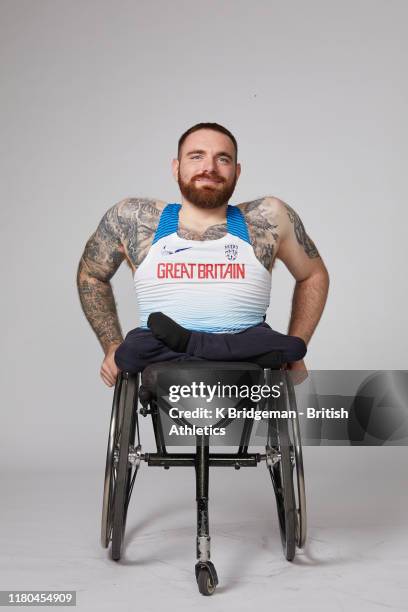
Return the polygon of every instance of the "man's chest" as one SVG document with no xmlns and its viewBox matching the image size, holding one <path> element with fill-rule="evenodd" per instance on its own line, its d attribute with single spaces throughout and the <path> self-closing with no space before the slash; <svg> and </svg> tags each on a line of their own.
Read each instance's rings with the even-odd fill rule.
<svg viewBox="0 0 408 612">
<path fill-rule="evenodd" d="M 274 260 L 276 256 L 279 242 L 279 236 L 274 225 L 265 223 L 264 218 L 254 209 L 247 211 L 239 206 L 244 217 L 255 256 L 267 271 L 271 273 Z M 123 247 L 126 260 L 133 273 L 143 262 L 152 246 L 158 223 L 148 224 L 135 223 L 133 227 L 129 227 L 129 232 Z M 189 240 L 210 242 L 221 238 L 226 235 L 228 231 L 226 223 L 208 227 L 204 232 L 199 232 L 185 228 L 181 224 L 177 229 L 177 236 Z"/>
</svg>

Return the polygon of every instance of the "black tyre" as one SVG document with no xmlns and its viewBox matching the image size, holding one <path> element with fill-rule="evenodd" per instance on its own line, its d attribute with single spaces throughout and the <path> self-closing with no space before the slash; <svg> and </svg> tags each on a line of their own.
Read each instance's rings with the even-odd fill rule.
<svg viewBox="0 0 408 612">
<path fill-rule="evenodd" d="M 295 492 L 298 498 L 295 500 L 296 508 L 296 545 L 300 548 L 304 547 L 306 541 L 307 529 L 306 497 L 303 458 L 299 420 L 297 415 L 296 418 L 291 419 L 292 427 L 293 442 L 295 465 L 296 483 Z M 296 399 L 293 382 L 290 375 L 286 370 L 286 386 L 289 405 L 289 409 L 298 413 Z"/>
<path fill-rule="evenodd" d="M 101 533 L 101 543 L 104 548 L 107 548 L 111 539 L 112 531 L 113 504 L 116 480 L 116 460 L 118 455 L 119 447 L 118 432 L 121 430 L 119 425 L 121 419 L 119 402 L 122 377 L 120 372 L 117 378 L 114 393 L 107 449 L 102 510 Z"/>
<path fill-rule="evenodd" d="M 267 464 L 275 494 L 281 539 L 283 549 L 285 557 L 288 561 L 292 561 L 295 555 L 296 547 L 297 515 L 293 478 L 294 449 L 289 436 L 288 418 L 277 418 L 273 420 L 270 419 L 268 425 L 267 450 L 268 459 Z M 282 410 L 286 409 L 286 395 L 282 394 L 273 409 Z"/>
<path fill-rule="evenodd" d="M 216 585 L 213 580 L 211 576 L 210 571 L 204 567 L 199 570 L 197 577 L 197 581 L 199 592 L 203 595 L 208 596 L 213 594 L 216 588 Z"/>
<path fill-rule="evenodd" d="M 129 461 L 129 453 L 134 444 L 137 416 L 137 409 L 138 395 L 137 397 L 139 375 L 128 375 L 125 373 L 122 381 L 121 398 L 120 403 L 123 405 L 122 416 L 120 423 L 120 431 L 118 432 L 119 448 L 113 506 L 112 531 L 112 542 L 111 555 L 113 560 L 118 561 L 121 556 L 122 546 L 124 535 L 128 508 L 131 492 L 138 467 L 137 465 L 132 480 L 132 465 Z"/>
</svg>

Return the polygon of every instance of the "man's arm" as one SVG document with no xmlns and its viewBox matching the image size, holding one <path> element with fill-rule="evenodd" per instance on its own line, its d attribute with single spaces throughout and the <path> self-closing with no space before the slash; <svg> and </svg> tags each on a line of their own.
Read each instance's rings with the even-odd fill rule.
<svg viewBox="0 0 408 612">
<path fill-rule="evenodd" d="M 162 201 L 145 198 L 129 198 L 120 201 L 106 212 L 94 233 L 87 242 L 78 267 L 77 276 L 77 286 L 83 310 L 105 353 L 100 372 L 103 381 L 109 386 L 113 386 L 117 377 L 118 369 L 114 360 L 116 348 L 124 342 L 110 280 L 124 259 L 125 259 L 133 274 L 148 252 L 162 211 L 166 203 Z"/>
<path fill-rule="evenodd" d="M 288 204 L 276 198 L 272 198 L 271 206 L 275 207 L 279 230 L 279 243 L 276 257 L 282 260 L 296 280 L 292 302 L 292 308 L 288 331 L 289 335 L 301 337 L 308 344 L 321 317 L 327 298 L 329 283 L 329 274 L 314 243 L 308 235 L 298 214 Z"/>
<path fill-rule="evenodd" d="M 114 205 L 106 212 L 93 235 L 88 240 L 78 266 L 77 275 L 77 286 L 82 307 L 85 315 L 96 335 L 105 353 L 122 343 L 123 337 L 119 321 L 114 297 L 110 280 L 126 256 L 123 244 L 123 229 L 120 222 L 120 211 L 126 203 L 126 199 Z"/>
</svg>

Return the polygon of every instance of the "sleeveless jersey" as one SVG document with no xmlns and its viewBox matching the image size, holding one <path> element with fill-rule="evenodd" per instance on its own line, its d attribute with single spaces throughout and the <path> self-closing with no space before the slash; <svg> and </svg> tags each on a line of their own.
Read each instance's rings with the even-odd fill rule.
<svg viewBox="0 0 408 612">
<path fill-rule="evenodd" d="M 271 286 L 271 275 L 257 258 L 251 244 L 245 218 L 238 207 L 227 205 L 227 232 L 222 238 L 204 241 L 184 239 L 177 235 L 181 203 L 169 203 L 162 211 L 152 245 L 143 261 L 134 273 L 134 281 L 140 317 L 140 328 L 147 329 L 147 318 L 151 312 L 162 312 L 189 330 L 217 333 L 236 333 L 258 324 L 264 320 L 269 305 Z"/>
</svg>

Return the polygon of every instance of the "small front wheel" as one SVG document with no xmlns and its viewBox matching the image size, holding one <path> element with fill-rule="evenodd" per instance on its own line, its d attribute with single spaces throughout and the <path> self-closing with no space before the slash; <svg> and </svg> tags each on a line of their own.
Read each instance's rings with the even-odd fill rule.
<svg viewBox="0 0 408 612">
<path fill-rule="evenodd" d="M 198 572 L 197 581 L 199 592 L 204 595 L 208 596 L 213 594 L 215 590 L 216 586 L 213 580 L 209 571 L 206 567 L 202 567 Z"/>
</svg>

